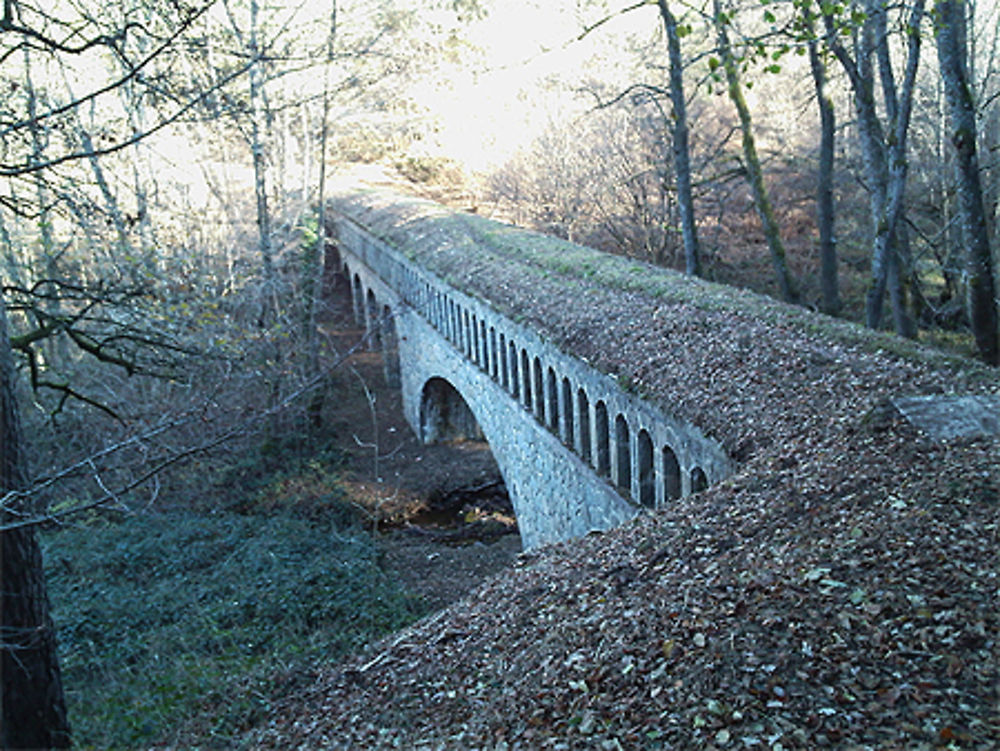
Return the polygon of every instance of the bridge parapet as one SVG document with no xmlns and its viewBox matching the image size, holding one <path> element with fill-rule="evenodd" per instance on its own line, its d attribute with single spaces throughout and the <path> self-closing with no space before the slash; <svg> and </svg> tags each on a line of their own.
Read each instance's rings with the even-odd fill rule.
<svg viewBox="0 0 1000 751">
<path fill-rule="evenodd" d="M 352 293 L 355 313 L 379 339 L 381 330 L 390 330 L 398 352 L 405 416 L 423 441 L 443 434 L 432 421 L 449 412 L 447 405 L 427 403 L 447 390 L 426 387 L 434 379 L 444 379 L 460 393 L 489 440 L 513 499 L 525 546 L 561 540 L 617 525 L 644 508 L 660 507 L 728 476 L 733 464 L 719 442 L 631 392 L 624 383 L 557 347 L 539 331 L 498 311 L 494 305 L 455 288 L 445 278 L 412 259 L 407 247 L 378 236 L 378 216 L 360 217 L 342 202 L 333 202 L 335 234 Z M 414 245 L 428 240 L 415 236 Z"/>
</svg>

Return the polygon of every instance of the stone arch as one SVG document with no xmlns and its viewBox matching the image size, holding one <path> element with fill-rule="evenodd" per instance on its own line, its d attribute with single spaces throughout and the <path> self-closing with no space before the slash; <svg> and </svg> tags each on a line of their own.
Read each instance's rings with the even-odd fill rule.
<svg viewBox="0 0 1000 751">
<path fill-rule="evenodd" d="M 364 324 L 364 295 L 362 282 L 359 274 L 355 273 L 353 277 L 352 288 L 352 310 L 356 324 L 360 326 Z"/>
<path fill-rule="evenodd" d="M 339 264 L 330 271 L 331 278 L 333 287 L 329 290 L 329 294 L 340 293 L 345 291 L 349 293 L 351 289 L 351 273 L 347 260 L 342 260 Z"/>
<path fill-rule="evenodd" d="M 478 317 L 473 312 L 469 318 L 471 331 L 471 343 L 469 356 L 474 365 L 482 365 L 480 358 L 480 351 L 481 343 Z"/>
<path fill-rule="evenodd" d="M 490 326 L 489 331 L 489 352 L 490 374 L 494 381 L 499 380 L 498 347 L 496 327 Z"/>
<path fill-rule="evenodd" d="M 469 311 L 463 307 L 461 316 L 462 328 L 462 349 L 467 359 L 472 357 L 472 342 L 470 316 Z"/>
<path fill-rule="evenodd" d="M 508 346 L 509 351 L 510 383 L 510 391 L 514 399 L 518 399 L 520 391 L 518 369 L 518 350 L 515 342 L 511 340 Z"/>
<path fill-rule="evenodd" d="M 540 358 L 537 356 L 533 358 L 532 368 L 534 401 L 533 410 L 537 418 L 544 426 L 545 422 L 545 403 L 544 380 Z"/>
<path fill-rule="evenodd" d="M 480 366 L 488 375 L 490 371 L 490 358 L 491 356 L 486 322 L 480 318 L 479 326 L 480 344 Z"/>
<path fill-rule="evenodd" d="M 665 501 L 674 500 L 680 498 L 682 494 L 681 473 L 680 466 L 675 453 L 670 446 L 664 446 L 662 450 L 662 470 Z"/>
<path fill-rule="evenodd" d="M 401 368 L 395 319 L 390 305 L 384 305 L 379 326 L 381 334 L 381 341 L 384 372 L 387 385 L 394 388 L 399 387 L 401 382 Z"/>
<path fill-rule="evenodd" d="M 615 482 L 622 494 L 631 495 L 631 479 L 632 475 L 631 468 L 630 433 L 628 424 L 624 415 L 618 414 L 615 420 L 616 473 Z"/>
<path fill-rule="evenodd" d="M 708 479 L 703 469 L 697 466 L 692 468 L 690 475 L 691 477 L 691 492 L 696 493 L 706 489 L 708 486 Z"/>
<path fill-rule="evenodd" d="M 507 346 L 505 334 L 502 331 L 499 335 L 499 375 L 501 387 L 506 391 L 510 391 L 509 380 L 509 371 L 507 351 Z"/>
<path fill-rule="evenodd" d="M 366 323 L 368 334 L 370 335 L 369 348 L 376 351 L 381 349 L 381 328 L 379 318 L 379 310 L 378 301 L 373 288 L 368 288 L 365 298 L 366 300 Z"/>
<path fill-rule="evenodd" d="M 343 289 L 345 283 L 349 277 L 344 272 L 344 263 L 338 245 L 329 235 L 333 235 L 328 228 L 326 232 L 319 233 L 316 242 L 323 242 L 323 259 L 321 273 L 322 284 L 321 289 L 321 294 L 327 296 L 335 293 Z"/>
<path fill-rule="evenodd" d="M 485 437 L 473 412 L 463 397 L 451 383 L 443 378 L 434 376 L 425 383 L 421 393 L 420 418 L 420 438 L 423 443 L 433 443 L 458 440 L 485 440 Z"/>
<path fill-rule="evenodd" d="M 656 506 L 656 491 L 653 442 L 647 430 L 641 429 L 637 436 L 637 460 L 639 480 L 639 501 L 642 506 L 651 508 Z"/>
</svg>

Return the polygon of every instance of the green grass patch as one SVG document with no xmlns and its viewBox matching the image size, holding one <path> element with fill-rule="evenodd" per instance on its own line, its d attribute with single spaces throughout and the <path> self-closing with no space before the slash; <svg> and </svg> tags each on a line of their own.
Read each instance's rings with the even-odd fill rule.
<svg viewBox="0 0 1000 751">
<path fill-rule="evenodd" d="M 362 529 L 345 524 L 346 515 L 325 523 L 285 513 L 254 515 L 172 512 L 64 529 L 44 535 L 48 582 L 59 639 L 67 698 L 77 748 L 133 748 L 176 743 L 180 731 L 209 747 L 232 747 L 236 733 L 258 721 L 274 701 L 301 684 L 319 663 L 334 661 L 371 640 L 410 623 L 422 613 L 422 605 L 399 589 L 378 566 L 374 543 Z"/>
</svg>

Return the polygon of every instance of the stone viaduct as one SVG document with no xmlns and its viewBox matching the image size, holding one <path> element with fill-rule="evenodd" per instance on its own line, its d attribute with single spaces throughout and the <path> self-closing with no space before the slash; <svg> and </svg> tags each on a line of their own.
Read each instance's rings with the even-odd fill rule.
<svg viewBox="0 0 1000 751">
<path fill-rule="evenodd" d="M 361 211 L 349 199 L 333 199 L 328 230 L 336 240 L 337 265 L 349 283 L 355 317 L 366 326 L 371 344 L 383 350 L 388 383 L 401 387 L 406 418 L 421 441 L 428 443 L 465 437 L 487 439 L 513 502 L 524 548 L 577 537 L 620 524 L 646 508 L 656 508 L 719 481 L 730 473 L 733 465 L 719 443 L 632 393 L 616 380 L 554 346 L 530 326 L 502 315 L 490 302 L 463 292 L 426 266 L 396 237 L 392 242 L 378 231 L 384 217 L 377 211 Z M 416 235 L 413 244 L 428 242 Z"/>
</svg>

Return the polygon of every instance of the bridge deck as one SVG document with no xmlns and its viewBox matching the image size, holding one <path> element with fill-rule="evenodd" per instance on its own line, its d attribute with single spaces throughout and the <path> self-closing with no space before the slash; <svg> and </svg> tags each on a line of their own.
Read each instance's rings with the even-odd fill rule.
<svg viewBox="0 0 1000 751">
<path fill-rule="evenodd" d="M 637 261 L 614 256 L 473 215 L 459 213 L 429 202 L 380 191 L 354 191 L 335 198 L 335 210 L 356 219 L 417 263 L 514 320 L 529 326 L 564 350 L 617 377 L 623 385 L 718 440 L 738 462 L 780 454 L 782 442 L 837 440 L 843 430 L 857 428 L 865 417 L 893 398 L 950 392 L 963 395 L 995 393 L 998 389 L 996 372 L 971 361 L 944 355 L 923 347 L 751 293 L 689 277 Z"/>
</svg>

